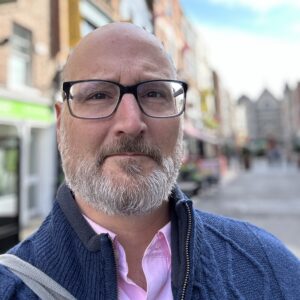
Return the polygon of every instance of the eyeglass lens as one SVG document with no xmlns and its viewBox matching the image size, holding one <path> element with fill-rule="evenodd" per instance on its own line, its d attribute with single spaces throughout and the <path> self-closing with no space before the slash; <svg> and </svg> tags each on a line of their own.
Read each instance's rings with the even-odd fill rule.
<svg viewBox="0 0 300 300">
<path fill-rule="evenodd" d="M 120 99 L 121 91 L 120 86 L 112 82 L 98 81 L 86 81 L 74 83 L 70 89 L 69 104 L 72 114 L 75 116 L 83 118 L 103 118 L 111 115 L 116 109 Z M 183 86 L 180 82 L 170 81 L 149 81 L 137 85 L 136 93 L 137 99 L 142 110 L 145 114 L 154 117 L 167 117 L 179 115 L 184 109 L 185 94 Z"/>
</svg>

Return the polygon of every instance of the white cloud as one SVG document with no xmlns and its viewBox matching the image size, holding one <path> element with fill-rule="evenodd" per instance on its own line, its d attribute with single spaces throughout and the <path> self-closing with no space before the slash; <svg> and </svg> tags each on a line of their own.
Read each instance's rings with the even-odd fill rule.
<svg viewBox="0 0 300 300">
<path fill-rule="evenodd" d="M 223 4 L 229 6 L 244 6 L 249 8 L 255 11 L 262 12 L 266 12 L 273 8 L 283 4 L 285 5 L 289 5 L 291 6 L 300 8 L 300 4 L 299 0 L 209 0 L 213 3 L 219 4 Z"/>
<path fill-rule="evenodd" d="M 292 27 L 292 32 L 293 32 L 300 35 L 300 23 L 296 23 L 298 24 L 293 24 Z"/>
<path fill-rule="evenodd" d="M 300 48 L 300 42 L 290 41 L 260 37 L 242 32 L 225 29 L 219 29 L 202 26 L 199 29 L 207 44 L 209 52 L 210 62 L 220 75 L 223 82 L 235 98 L 244 93 L 250 97 L 257 98 L 263 88 L 268 87 L 278 98 L 282 93 L 284 84 L 287 82 L 293 85 L 300 80 L 300 62 L 299 58 Z"/>
</svg>

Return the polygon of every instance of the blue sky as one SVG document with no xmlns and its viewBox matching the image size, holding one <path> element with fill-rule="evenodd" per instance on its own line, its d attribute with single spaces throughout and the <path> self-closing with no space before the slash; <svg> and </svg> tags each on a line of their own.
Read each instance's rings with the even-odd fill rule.
<svg viewBox="0 0 300 300">
<path fill-rule="evenodd" d="M 300 79 L 300 0 L 180 0 L 184 13 L 199 29 L 208 46 L 212 63 L 224 78 L 235 97 L 244 92 L 255 98 L 265 86 L 279 96 L 285 81 L 292 85 Z M 239 77 L 240 85 L 235 83 Z M 245 77 L 243 83 L 241 73 Z M 238 57 L 241 52 L 243 56 Z"/>
<path fill-rule="evenodd" d="M 296 39 L 300 39 L 300 1 L 296 0 L 292 1 L 286 0 L 285 1 L 279 0 L 250 0 L 181 0 L 182 7 L 191 20 L 214 27 L 238 28 L 246 32 L 255 34 L 284 39 L 289 38 Z"/>
</svg>

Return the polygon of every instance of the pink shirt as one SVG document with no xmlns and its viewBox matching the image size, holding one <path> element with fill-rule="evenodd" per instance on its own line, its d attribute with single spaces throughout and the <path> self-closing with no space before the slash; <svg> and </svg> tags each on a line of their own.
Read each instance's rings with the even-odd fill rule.
<svg viewBox="0 0 300 300">
<path fill-rule="evenodd" d="M 97 224 L 84 215 L 83 215 L 89 224 L 97 234 L 108 233 L 112 240 L 115 248 L 118 271 L 118 295 L 120 300 L 133 300 L 131 299 L 140 300 L 164 300 L 173 299 L 171 287 L 171 251 L 170 246 L 171 242 L 171 226 L 170 222 L 158 231 L 145 251 L 142 261 L 142 269 L 143 269 L 147 284 L 147 291 L 146 291 L 133 282 L 128 276 L 128 268 L 125 251 L 121 244 L 118 242 L 117 235 Z"/>
</svg>

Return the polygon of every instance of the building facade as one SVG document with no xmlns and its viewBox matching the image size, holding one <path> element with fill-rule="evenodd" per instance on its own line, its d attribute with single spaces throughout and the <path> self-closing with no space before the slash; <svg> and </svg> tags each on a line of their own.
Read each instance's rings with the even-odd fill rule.
<svg viewBox="0 0 300 300">
<path fill-rule="evenodd" d="M 3 143 L 2 152 L 6 152 L 5 147 L 10 139 L 17 141 L 18 155 L 15 159 L 15 165 L 19 164 L 19 171 L 15 168 L 14 174 L 9 174 L 10 167 L 2 165 L 2 171 L 15 178 L 18 184 L 14 190 L 10 189 L 8 184 L 8 189 L 3 188 L 0 194 L 0 210 L 2 215 L 16 213 L 16 202 L 19 195 L 20 202 L 20 221 L 23 226 L 29 223 L 31 219 L 38 215 L 46 215 L 52 205 L 53 191 L 55 184 L 56 156 L 53 104 L 53 83 L 56 72 L 55 49 L 51 47 L 57 37 L 58 32 L 53 22 L 53 16 L 59 9 L 48 0 L 34 1 L 20 0 L 18 1 L 11 1 L 0 5 L 0 25 L 1 29 L 0 38 L 1 42 L 0 52 L 0 148 Z"/>
<path fill-rule="evenodd" d="M 286 128 L 283 123 L 283 117 L 284 113 L 283 106 L 283 101 L 279 100 L 269 91 L 266 88 L 255 101 L 245 96 L 243 96 L 238 99 L 237 106 L 237 111 L 244 111 L 244 115 L 243 138 L 239 142 L 240 146 L 249 146 L 253 151 L 258 153 L 267 151 L 269 146 L 274 147 L 274 145 L 282 145 L 285 138 L 285 130 Z"/>
<path fill-rule="evenodd" d="M 291 88 L 290 86 L 286 85 L 284 90 L 282 104 L 282 123 L 284 127 L 283 136 L 283 143 L 287 153 L 288 158 L 292 158 L 294 152 L 300 152 L 300 83 L 298 82 L 295 88 Z"/>
</svg>

